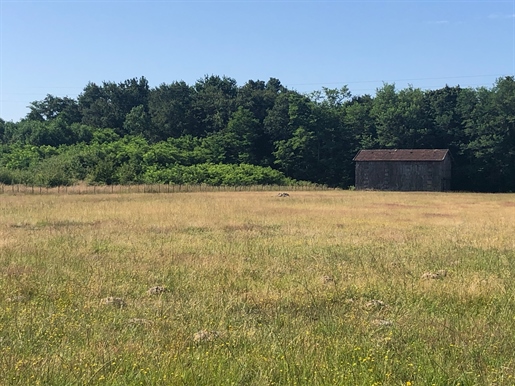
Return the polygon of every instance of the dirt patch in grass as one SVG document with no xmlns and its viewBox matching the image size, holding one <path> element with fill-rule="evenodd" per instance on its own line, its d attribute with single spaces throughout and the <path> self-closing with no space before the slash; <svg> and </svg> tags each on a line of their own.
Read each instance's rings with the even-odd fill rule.
<svg viewBox="0 0 515 386">
<path fill-rule="evenodd" d="M 234 224 L 223 226 L 222 230 L 228 233 L 235 232 L 246 232 L 267 233 L 272 232 L 280 229 L 280 225 L 264 225 L 249 223 L 245 223 L 243 224 Z"/>
<path fill-rule="evenodd" d="M 423 215 L 424 217 L 433 218 L 451 218 L 455 217 L 455 215 L 447 213 L 436 213 L 433 212 L 429 213 L 424 213 Z"/>
<path fill-rule="evenodd" d="M 16 278 L 18 277 L 30 275 L 34 272 L 34 269 L 28 266 L 24 265 L 21 265 L 16 264 L 1 268 L 0 272 L 3 276 Z"/>
</svg>

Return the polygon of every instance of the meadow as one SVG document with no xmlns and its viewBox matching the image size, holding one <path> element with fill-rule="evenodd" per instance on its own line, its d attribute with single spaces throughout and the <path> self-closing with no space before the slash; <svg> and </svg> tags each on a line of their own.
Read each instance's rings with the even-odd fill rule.
<svg viewBox="0 0 515 386">
<path fill-rule="evenodd" d="M 155 193 L 60 195 L 1 194 L 0 202 L 0 385 L 511 385 L 515 384 L 515 194 L 497 194 L 360 192 L 356 191 L 291 192 L 291 197 L 278 198 L 275 192 L 237 192 Z"/>
</svg>

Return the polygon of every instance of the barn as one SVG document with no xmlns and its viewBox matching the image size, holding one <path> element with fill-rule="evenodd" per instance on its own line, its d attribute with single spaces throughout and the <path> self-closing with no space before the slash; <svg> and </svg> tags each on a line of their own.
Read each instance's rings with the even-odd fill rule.
<svg viewBox="0 0 515 386">
<path fill-rule="evenodd" d="M 450 191 L 451 177 L 451 156 L 448 149 L 379 149 L 377 150 L 360 150 L 354 158 L 355 163 L 355 188 L 361 190 L 368 189 L 402 191 Z"/>
</svg>

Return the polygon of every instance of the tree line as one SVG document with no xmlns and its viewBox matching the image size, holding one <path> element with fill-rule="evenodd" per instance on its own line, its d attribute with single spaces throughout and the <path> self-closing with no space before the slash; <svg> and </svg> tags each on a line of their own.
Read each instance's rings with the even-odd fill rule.
<svg viewBox="0 0 515 386">
<path fill-rule="evenodd" d="M 88 83 L 76 99 L 49 95 L 30 104 L 28 114 L 18 122 L 0 121 L 0 183 L 24 183 L 44 186 L 67 185 L 80 181 L 96 184 L 172 183 L 203 183 L 215 185 L 284 184 L 306 181 L 345 189 L 354 184 L 354 155 L 361 149 L 392 148 L 449 148 L 453 158 L 453 189 L 472 191 L 515 191 L 515 79 L 510 76 L 500 78 L 490 87 L 468 88 L 446 86 L 436 90 L 426 90 L 410 87 L 399 90 L 392 84 L 385 84 L 372 95 L 353 96 L 348 88 L 324 88 L 306 95 L 287 88 L 277 79 L 249 81 L 240 87 L 233 78 L 210 75 L 199 79 L 193 86 L 180 81 L 151 88 L 144 77 L 116 82 Z"/>
</svg>

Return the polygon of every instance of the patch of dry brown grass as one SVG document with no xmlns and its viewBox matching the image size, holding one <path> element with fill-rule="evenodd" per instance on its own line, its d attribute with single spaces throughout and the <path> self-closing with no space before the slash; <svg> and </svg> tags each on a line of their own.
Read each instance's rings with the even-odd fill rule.
<svg viewBox="0 0 515 386">
<path fill-rule="evenodd" d="M 4 195 L 0 201 L 0 290 L 6 295 L 0 301 L 5 312 L 0 321 L 0 352 L 4 357 L 0 370 L 14 384 L 39 382 L 73 384 L 109 382 L 123 384 L 168 384 L 170 377 L 185 384 L 221 384 L 244 379 L 247 384 L 403 384 L 407 382 L 447 384 L 460 381 L 472 384 L 509 384 L 513 373 L 509 343 L 515 343 L 512 313 L 515 260 L 515 202 L 512 195 L 492 195 L 329 191 L 292 193 L 289 198 L 277 198 L 273 192 L 214 192 L 167 194 L 53 195 Z M 424 273 L 448 272 L 435 280 L 422 279 Z M 427 348 L 440 347 L 439 354 Z M 151 360 L 159 357 L 159 366 Z"/>
</svg>

